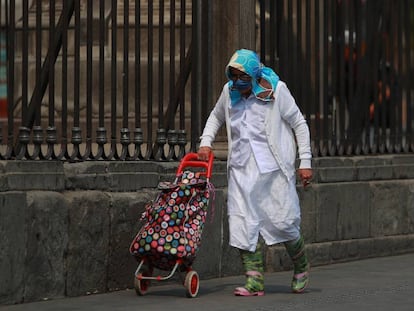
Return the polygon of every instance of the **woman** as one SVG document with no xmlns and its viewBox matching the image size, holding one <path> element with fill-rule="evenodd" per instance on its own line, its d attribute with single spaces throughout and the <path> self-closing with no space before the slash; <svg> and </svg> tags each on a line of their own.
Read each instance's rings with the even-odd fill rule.
<svg viewBox="0 0 414 311">
<path fill-rule="evenodd" d="M 309 281 L 309 265 L 305 251 L 304 241 L 300 231 L 300 211 L 299 200 L 296 189 L 295 160 L 298 153 L 300 161 L 298 174 L 305 187 L 312 179 L 310 137 L 308 126 L 285 83 L 281 81 L 273 70 L 262 65 L 256 53 L 242 48 L 232 56 L 226 68 L 226 74 L 229 81 L 224 86 L 221 94 L 206 123 L 201 139 L 198 157 L 202 160 L 207 160 L 215 137 L 221 126 L 226 122 L 228 142 L 228 210 L 230 237 L 230 245 L 239 249 L 247 278 L 245 286 L 236 288 L 234 294 L 238 296 L 264 296 L 263 257 L 258 239 L 260 234 L 268 246 L 283 242 L 294 264 L 294 274 L 291 285 L 293 292 L 298 293 L 305 291 Z"/>
</svg>

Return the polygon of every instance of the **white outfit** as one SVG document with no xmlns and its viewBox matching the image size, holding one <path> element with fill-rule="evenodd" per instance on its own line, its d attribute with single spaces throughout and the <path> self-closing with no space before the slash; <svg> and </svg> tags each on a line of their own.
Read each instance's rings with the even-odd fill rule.
<svg viewBox="0 0 414 311">
<path fill-rule="evenodd" d="M 299 154 L 300 168 L 311 168 L 311 155 L 309 130 L 305 120 L 284 82 L 279 81 L 275 91 L 275 100 L 270 102 L 264 102 L 251 96 L 247 99 L 243 99 L 232 107 L 230 99 L 228 84 L 225 85 L 219 99 L 209 117 L 201 137 L 200 147 L 205 146 L 211 147 L 217 132 L 224 123 L 226 123 L 229 148 L 228 157 L 228 211 L 230 231 L 230 245 L 244 250 L 255 251 L 259 233 L 268 245 L 297 239 L 300 234 L 300 212 L 299 201 L 296 190 L 295 169 L 296 154 Z"/>
<path fill-rule="evenodd" d="M 246 166 L 242 168 L 234 168 L 230 167 L 228 189 L 228 210 L 230 239 L 229 244 L 234 247 L 254 252 L 257 244 L 259 232 L 267 245 L 271 245 L 282 242 L 294 240 L 298 238 L 300 234 L 300 213 L 299 200 L 297 195 L 295 183 L 287 180 L 280 170 L 270 172 L 263 174 L 259 173 L 255 159 L 252 153 L 248 153 L 250 154 L 249 160 Z"/>
<path fill-rule="evenodd" d="M 279 168 L 268 146 L 264 127 L 266 115 L 270 113 L 271 105 L 263 101 L 257 99 L 252 95 L 248 98 L 243 98 L 234 106 L 230 110 L 230 124 L 232 131 L 232 152 L 230 162 L 230 167 L 244 167 L 249 159 L 250 153 L 246 150 L 251 150 L 255 157 L 258 168 L 261 173 L 271 172 Z"/>
</svg>

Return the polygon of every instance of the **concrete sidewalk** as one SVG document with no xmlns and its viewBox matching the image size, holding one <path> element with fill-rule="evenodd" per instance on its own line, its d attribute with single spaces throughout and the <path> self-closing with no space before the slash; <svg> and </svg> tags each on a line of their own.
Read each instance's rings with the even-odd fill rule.
<svg viewBox="0 0 414 311">
<path fill-rule="evenodd" d="M 110 311 L 117 310 L 178 310 L 182 311 L 223 310 L 230 311 L 235 310 L 268 311 L 297 310 L 339 311 L 343 310 L 362 311 L 383 311 L 387 310 L 410 311 L 414 310 L 414 254 L 377 258 L 326 266 L 314 267 L 311 273 L 311 282 L 307 291 L 302 294 L 291 294 L 289 286 L 292 271 L 265 274 L 266 295 L 262 297 L 236 297 L 232 295 L 233 288 L 244 283 L 244 276 L 230 277 L 208 280 L 201 280 L 198 298 L 191 299 L 185 297 L 185 289 L 177 282 L 160 282 L 156 285 L 151 287 L 147 295 L 142 297 L 137 296 L 134 290 L 119 291 L 107 294 L 99 294 L 82 297 L 59 299 L 41 302 L 9 306 L 1 306 L 0 310 L 20 311 L 45 310 L 55 311 L 66 310 Z"/>
</svg>

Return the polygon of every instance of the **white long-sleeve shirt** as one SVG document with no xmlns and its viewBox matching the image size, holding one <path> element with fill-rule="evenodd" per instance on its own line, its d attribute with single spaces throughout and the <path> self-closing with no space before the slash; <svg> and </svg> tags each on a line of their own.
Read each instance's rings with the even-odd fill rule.
<svg viewBox="0 0 414 311">
<path fill-rule="evenodd" d="M 230 161 L 230 166 L 235 167 L 244 167 L 249 159 L 250 154 L 250 150 L 254 155 L 260 173 L 266 173 L 279 169 L 278 165 L 268 145 L 265 133 L 265 119 L 267 114 L 269 114 L 271 107 L 268 103 L 258 99 L 253 94 L 246 98 L 243 97 L 238 103 L 230 108 L 230 125 L 232 129 L 232 151 Z"/>
<path fill-rule="evenodd" d="M 293 97 L 284 82 L 279 81 L 275 91 L 275 100 L 267 103 L 271 107 L 265 118 L 264 125 L 266 138 L 269 148 L 275 159 L 278 166 L 289 180 L 295 173 L 295 163 L 297 153 L 300 159 L 299 168 L 311 168 L 311 159 L 310 136 L 309 129 L 303 116 Z M 228 165 L 229 165 L 233 150 L 232 134 L 234 129 L 232 129 L 230 117 L 231 103 L 228 84 L 223 87 L 222 92 L 218 100 L 207 121 L 201 138 L 200 147 L 205 146 L 211 147 L 217 133 L 221 126 L 226 122 L 228 142 Z"/>
</svg>

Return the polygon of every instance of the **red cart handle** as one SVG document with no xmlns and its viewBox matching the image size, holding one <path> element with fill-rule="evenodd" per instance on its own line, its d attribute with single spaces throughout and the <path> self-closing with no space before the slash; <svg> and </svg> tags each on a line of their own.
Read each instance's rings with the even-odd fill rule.
<svg viewBox="0 0 414 311">
<path fill-rule="evenodd" d="M 212 174 L 212 168 L 213 164 L 214 156 L 213 152 L 210 152 L 208 161 L 206 162 L 207 161 L 198 160 L 198 156 L 197 153 L 189 153 L 184 156 L 181 161 L 177 170 L 176 176 L 178 176 L 182 174 L 183 173 L 183 169 L 187 167 L 201 167 L 205 169 L 205 171 L 201 172 L 200 173 L 208 178 L 210 178 Z"/>
</svg>

